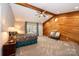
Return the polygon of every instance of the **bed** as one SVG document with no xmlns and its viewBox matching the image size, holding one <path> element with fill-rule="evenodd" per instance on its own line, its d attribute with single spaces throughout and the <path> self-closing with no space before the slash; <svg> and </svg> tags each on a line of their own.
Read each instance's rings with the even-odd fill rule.
<svg viewBox="0 0 79 59">
<path fill-rule="evenodd" d="M 37 35 L 33 34 L 18 34 L 16 37 L 17 41 L 16 39 L 16 48 L 17 48 L 30 45 L 38 43 L 37 42 Z"/>
</svg>

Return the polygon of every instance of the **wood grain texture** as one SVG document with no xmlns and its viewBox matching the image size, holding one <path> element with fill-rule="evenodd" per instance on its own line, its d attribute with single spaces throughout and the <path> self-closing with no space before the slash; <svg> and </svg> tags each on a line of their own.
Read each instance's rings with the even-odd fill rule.
<svg viewBox="0 0 79 59">
<path fill-rule="evenodd" d="M 69 40 L 74 41 L 78 43 L 79 43 L 79 12 L 72 12 L 74 13 L 69 13 L 56 16 L 52 19 L 45 23 L 44 23 L 43 27 L 44 25 L 44 30 L 43 28 L 44 33 L 43 34 L 47 36 L 49 36 L 50 32 L 55 31 L 53 30 L 57 30 L 61 32 L 61 36 L 60 39 L 62 40 L 71 41 Z M 55 19 L 57 18 L 57 20 L 55 23 Z"/>
</svg>

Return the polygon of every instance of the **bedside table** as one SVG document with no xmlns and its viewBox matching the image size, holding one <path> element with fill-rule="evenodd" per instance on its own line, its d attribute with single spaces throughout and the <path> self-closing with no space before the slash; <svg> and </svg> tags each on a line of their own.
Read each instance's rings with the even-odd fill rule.
<svg viewBox="0 0 79 59">
<path fill-rule="evenodd" d="M 13 43 L 7 43 L 3 45 L 2 50 L 2 55 L 5 56 L 15 56 L 16 50 L 16 43 L 15 42 Z"/>
</svg>

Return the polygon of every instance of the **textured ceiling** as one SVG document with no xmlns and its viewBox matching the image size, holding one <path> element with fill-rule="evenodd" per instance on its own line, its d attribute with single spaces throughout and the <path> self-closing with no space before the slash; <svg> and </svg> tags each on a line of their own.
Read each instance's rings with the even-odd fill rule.
<svg viewBox="0 0 79 59">
<path fill-rule="evenodd" d="M 36 22 L 43 23 L 51 17 L 51 15 L 46 15 L 45 19 L 44 17 L 39 18 L 36 16 L 37 12 L 38 11 L 25 7 L 15 4 L 11 4 L 13 3 L 9 4 L 11 5 L 13 11 L 16 21 L 23 21 L 32 22 Z M 79 3 L 28 3 L 30 4 L 37 7 L 42 9 L 45 10 L 46 10 L 55 14 L 60 14 L 74 11 L 79 11 Z"/>
<path fill-rule="evenodd" d="M 15 18 L 16 21 L 23 21 L 32 22 L 36 22 L 43 23 L 51 17 L 51 15 L 46 15 L 45 19 L 44 17 L 37 18 L 39 17 L 35 15 L 38 14 L 36 13 L 38 12 L 32 9 L 28 8 L 15 4 L 10 4 L 12 8 Z"/>
<path fill-rule="evenodd" d="M 79 11 L 79 3 L 29 3 L 32 5 L 43 9 L 51 12 L 55 14 L 59 14 L 64 13 L 75 11 Z"/>
</svg>

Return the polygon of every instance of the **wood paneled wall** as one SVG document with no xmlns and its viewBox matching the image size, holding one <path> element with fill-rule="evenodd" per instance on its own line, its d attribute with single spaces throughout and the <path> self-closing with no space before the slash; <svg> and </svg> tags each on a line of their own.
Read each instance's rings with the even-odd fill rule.
<svg viewBox="0 0 79 59">
<path fill-rule="evenodd" d="M 50 32 L 57 30 L 61 32 L 61 36 L 60 39 L 62 40 L 71 41 L 69 40 L 74 41 L 78 43 L 79 43 L 79 12 L 71 12 L 73 13 L 68 13 L 59 15 L 54 17 L 54 18 L 43 24 L 44 28 L 43 26 L 43 34 L 47 36 L 51 35 L 50 34 Z M 56 21 L 55 22 L 55 20 L 56 20 Z"/>
</svg>

